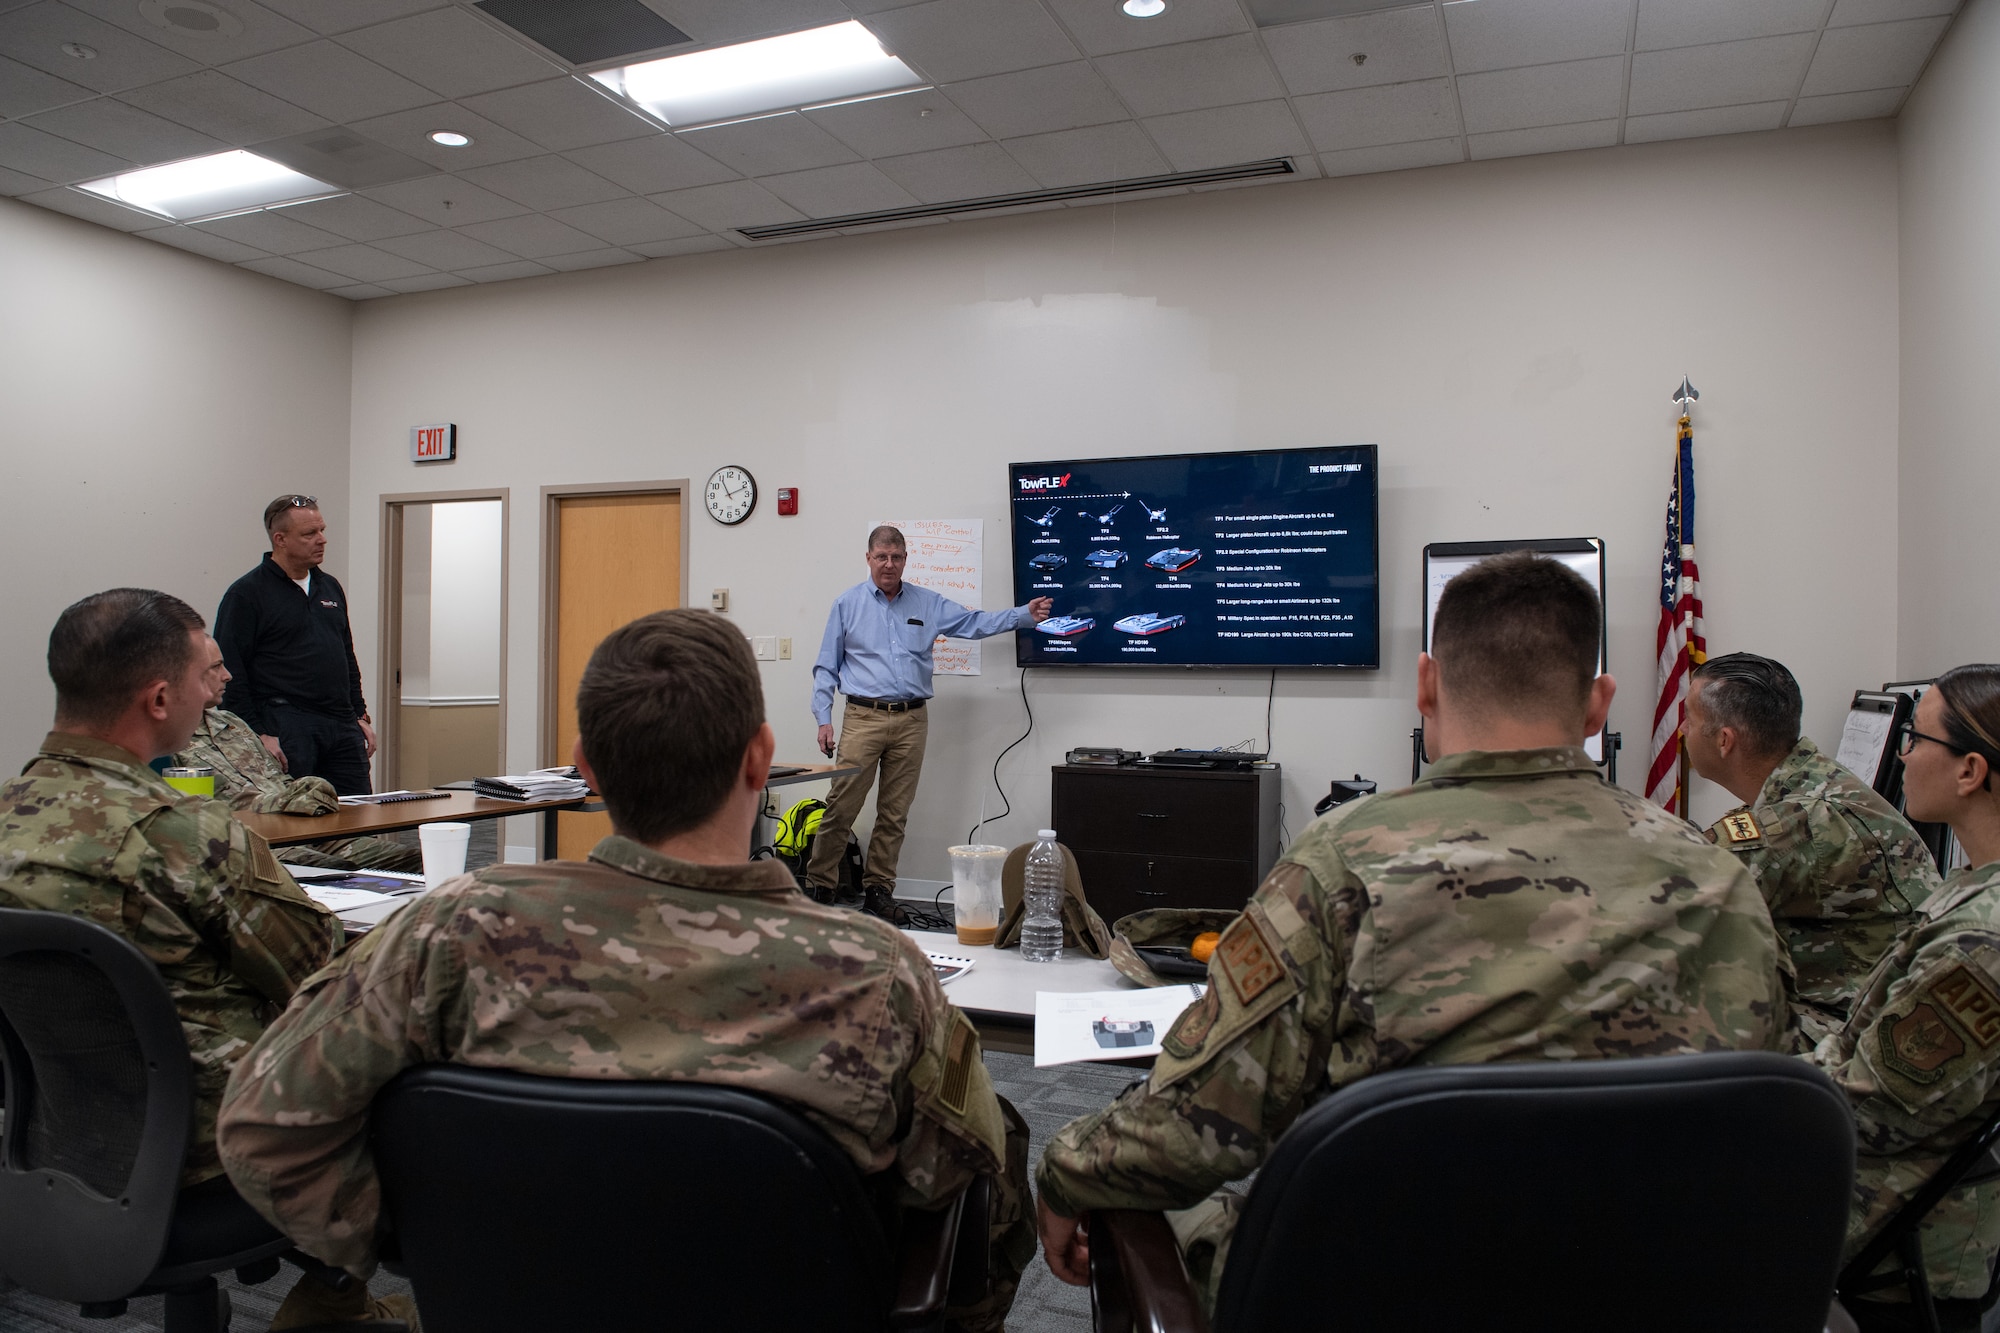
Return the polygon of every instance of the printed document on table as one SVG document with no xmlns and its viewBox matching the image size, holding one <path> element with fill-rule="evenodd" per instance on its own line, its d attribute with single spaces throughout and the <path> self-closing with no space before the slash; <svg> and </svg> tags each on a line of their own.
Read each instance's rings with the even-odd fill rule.
<svg viewBox="0 0 2000 1333">
<path fill-rule="evenodd" d="M 1036 992 L 1034 1064 L 1038 1067 L 1093 1060 L 1111 1060 L 1159 1055 L 1163 1037 L 1185 1008 L 1205 992 L 1202 983 L 1144 989 L 1089 992 Z"/>
</svg>

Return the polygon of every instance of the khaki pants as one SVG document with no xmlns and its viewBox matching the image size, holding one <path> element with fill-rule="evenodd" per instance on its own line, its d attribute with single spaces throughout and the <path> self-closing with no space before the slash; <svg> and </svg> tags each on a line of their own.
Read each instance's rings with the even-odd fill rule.
<svg viewBox="0 0 2000 1333">
<path fill-rule="evenodd" d="M 835 763 L 860 767 L 861 771 L 834 781 L 817 831 L 806 880 L 817 889 L 832 890 L 837 886 L 839 861 L 854 823 L 880 770 L 876 818 L 866 856 L 864 887 L 879 886 L 893 893 L 908 813 L 916 792 L 927 739 L 929 708 L 893 713 L 850 703 L 845 705 Z"/>
</svg>

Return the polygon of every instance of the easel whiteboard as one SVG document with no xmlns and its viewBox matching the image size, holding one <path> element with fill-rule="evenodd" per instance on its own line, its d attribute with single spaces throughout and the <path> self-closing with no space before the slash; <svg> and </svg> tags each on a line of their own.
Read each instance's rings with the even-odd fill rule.
<svg viewBox="0 0 2000 1333">
<path fill-rule="evenodd" d="M 1605 592 L 1605 561 L 1603 540 L 1592 538 L 1431 543 L 1423 551 L 1425 599 L 1422 644 L 1428 652 L 1438 599 L 1451 578 L 1490 556 L 1528 549 L 1569 566 L 1589 583 L 1603 607 Z M 1602 675 L 1608 667 L 1608 613 L 1601 617 L 1597 672 Z M 1586 749 L 1594 762 L 1604 762 L 1603 739 L 1602 732 L 1586 738 Z"/>
<path fill-rule="evenodd" d="M 1850 705 L 1835 760 L 1886 798 L 1894 796 L 1897 786 L 1895 732 L 1910 715 L 1911 695 L 1899 691 L 1856 691 Z"/>
</svg>

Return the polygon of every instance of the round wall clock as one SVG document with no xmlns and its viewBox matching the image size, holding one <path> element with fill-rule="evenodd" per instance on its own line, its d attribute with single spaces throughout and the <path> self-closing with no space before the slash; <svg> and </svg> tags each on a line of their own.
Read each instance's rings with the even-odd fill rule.
<svg viewBox="0 0 2000 1333">
<path fill-rule="evenodd" d="M 705 491 L 705 506 L 713 519 L 725 525 L 735 525 L 747 519 L 754 509 L 757 498 L 757 484 L 751 474 L 741 466 L 725 465 L 714 472 L 708 480 Z"/>
</svg>

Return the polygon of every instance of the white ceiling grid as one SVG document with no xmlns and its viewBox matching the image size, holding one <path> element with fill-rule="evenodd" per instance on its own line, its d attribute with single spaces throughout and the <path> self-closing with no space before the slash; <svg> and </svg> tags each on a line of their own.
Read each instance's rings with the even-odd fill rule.
<svg viewBox="0 0 2000 1333">
<path fill-rule="evenodd" d="M 644 0 L 702 48 L 857 18 L 932 85 L 918 91 L 669 132 L 577 77 L 581 71 L 462 0 L 212 0 L 241 30 L 205 34 L 152 22 L 136 0 L 0 0 L 0 193 L 352 300 L 759 244 L 736 230 L 1291 157 L 1304 177 L 1399 170 L 1469 160 L 1895 115 L 1962 0 L 1295 0 L 1287 12 L 1334 14 L 1259 29 L 1249 0 L 1173 0 L 1158 19 L 1132 20 L 1109 0 Z M 343 132 L 359 137 L 381 182 L 337 197 L 184 226 L 70 189 L 83 180 L 208 152 Z M 461 150 L 431 143 L 436 128 L 472 136 Z"/>
</svg>

